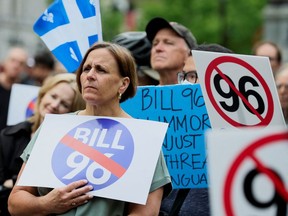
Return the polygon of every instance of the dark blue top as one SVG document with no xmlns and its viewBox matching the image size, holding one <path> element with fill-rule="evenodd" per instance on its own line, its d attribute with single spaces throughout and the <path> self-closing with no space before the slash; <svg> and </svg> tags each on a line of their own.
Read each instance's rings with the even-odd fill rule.
<svg viewBox="0 0 288 216">
<path fill-rule="evenodd" d="M 210 216 L 208 189 L 206 188 L 198 188 L 200 189 L 193 188 L 195 189 L 190 189 L 190 190 L 181 207 L 179 211 L 179 216 Z M 158 215 L 164 216 L 168 216 L 175 201 L 176 196 L 179 191 L 179 189 L 177 190 L 172 190 L 172 192 L 163 200 L 161 205 L 160 214 Z"/>
</svg>

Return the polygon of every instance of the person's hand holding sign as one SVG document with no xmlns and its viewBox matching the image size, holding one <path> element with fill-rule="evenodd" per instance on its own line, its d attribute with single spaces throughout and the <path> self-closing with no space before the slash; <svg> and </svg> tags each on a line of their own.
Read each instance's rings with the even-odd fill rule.
<svg viewBox="0 0 288 216">
<path fill-rule="evenodd" d="M 32 206 L 30 206 L 28 201 L 27 203 L 21 207 L 21 205 L 16 205 L 19 212 L 23 211 L 27 211 L 27 208 L 29 208 L 29 215 L 35 213 L 39 213 L 40 211 L 45 215 L 51 214 L 51 212 L 59 214 L 66 212 L 74 208 L 84 204 L 94 197 L 88 194 L 86 194 L 94 188 L 86 183 L 89 181 L 85 180 L 79 180 L 61 188 L 56 188 L 52 190 L 44 196 L 40 196 L 37 202 L 38 209 L 33 209 L 34 202 Z M 15 194 L 20 201 L 22 196 L 22 191 L 28 187 L 18 186 L 15 189 Z M 39 196 L 37 189 L 31 187 L 28 192 L 36 196 Z M 20 174 L 25 167 L 23 166 Z M 12 208 L 14 208 L 13 204 L 12 202 Z M 18 193 L 19 197 L 16 195 Z"/>
<path fill-rule="evenodd" d="M 149 173 L 152 181 L 148 181 L 144 204 L 134 201 L 140 190 L 134 190 L 129 200 L 120 199 L 115 189 L 109 193 L 109 189 L 115 182 L 124 181 L 123 186 L 131 190 L 131 185 L 123 180 L 133 157 L 134 140 L 128 129 L 118 122 L 106 117 L 112 117 L 122 119 L 132 119 L 132 117 L 121 108 L 120 103 L 135 95 L 137 88 L 137 78 L 135 62 L 129 51 L 119 45 L 106 42 L 100 42 L 93 45 L 86 53 L 76 73 L 78 87 L 85 102 L 85 109 L 66 116 L 72 123 L 84 117 L 92 117 L 97 116 L 98 120 L 92 120 L 78 125 L 64 135 L 54 148 L 51 158 L 41 160 L 41 164 L 33 163 L 34 158 L 43 154 L 43 148 L 56 144 L 52 141 L 41 147 L 41 152 L 37 152 L 37 142 L 44 144 L 49 136 L 45 130 L 45 125 L 51 117 L 56 120 L 53 126 L 62 122 L 63 115 L 47 115 L 43 125 L 34 135 L 21 157 L 24 161 L 18 180 L 19 184 L 14 187 L 9 198 L 9 209 L 12 215 L 38 215 L 63 214 L 71 216 L 94 215 L 100 216 L 113 215 L 158 215 L 165 185 L 169 186 L 171 181 L 163 156 L 160 152 L 161 144 L 158 151 L 155 155 L 153 168 Z M 37 166 L 33 171 L 39 167 L 43 168 L 49 163 L 43 175 L 48 176 L 53 170 L 55 179 L 37 187 L 38 182 L 22 186 L 21 179 L 25 174 L 31 163 Z M 138 188 L 143 186 L 139 181 L 146 178 L 144 172 L 140 179 L 134 180 L 126 179 Z M 65 186 L 47 186 L 54 180 L 62 182 Z M 42 174 L 29 172 L 28 177 L 36 179 Z M 59 133 L 61 125 L 51 129 L 55 133 Z M 139 149 L 142 143 L 138 141 L 135 145 Z M 137 166 L 137 170 L 142 169 L 142 165 Z M 96 191 L 101 194 L 91 196 Z M 156 136 L 150 136 L 152 141 Z M 141 127 L 137 130 L 142 132 Z"/>
<path fill-rule="evenodd" d="M 56 213 L 60 213 L 65 212 L 71 209 L 86 203 L 91 199 L 93 198 L 93 196 L 88 194 L 86 194 L 94 188 L 92 186 L 87 184 L 89 182 L 86 180 L 79 180 L 61 188 L 54 189 L 49 193 L 45 196 L 43 196 L 43 199 L 44 207 L 45 205 L 49 207 L 49 209 L 54 209 L 55 214 Z"/>
</svg>

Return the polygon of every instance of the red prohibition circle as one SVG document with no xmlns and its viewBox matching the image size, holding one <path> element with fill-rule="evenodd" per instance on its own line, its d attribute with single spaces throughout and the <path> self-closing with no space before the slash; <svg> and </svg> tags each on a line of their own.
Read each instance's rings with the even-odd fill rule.
<svg viewBox="0 0 288 216">
<path fill-rule="evenodd" d="M 267 170 L 257 159 L 254 155 L 254 152 L 261 147 L 271 144 L 278 141 L 284 140 L 288 140 L 288 132 L 280 132 L 275 134 L 267 136 L 257 140 L 250 145 L 245 149 L 238 155 L 228 171 L 224 185 L 224 195 L 223 200 L 224 204 L 224 208 L 227 216 L 232 216 L 236 215 L 233 209 L 233 205 L 232 188 L 234 180 L 234 177 L 239 169 L 240 165 L 247 159 L 252 159 L 256 163 L 256 167 L 260 172 L 264 173 L 271 179 L 274 184 L 277 191 L 287 202 L 288 200 L 288 193 L 285 189 L 285 187 L 282 182 L 280 182 L 276 176 L 272 173 Z"/>
<path fill-rule="evenodd" d="M 261 75 L 249 64 L 241 59 L 231 56 L 220 56 L 212 61 L 208 66 L 205 75 L 205 85 L 207 93 L 208 96 L 212 104 L 215 109 L 223 118 L 224 119 L 233 126 L 237 127 L 242 126 L 263 126 L 268 125 L 271 121 L 273 116 L 274 110 L 274 105 L 272 95 L 269 88 L 267 84 Z M 222 64 L 223 63 L 228 63 L 226 62 L 234 63 L 239 65 L 245 68 L 251 72 L 260 82 L 264 90 L 267 97 L 268 103 L 268 108 L 267 113 L 265 117 L 262 117 L 259 113 L 255 113 L 260 120 L 261 121 L 257 124 L 253 125 L 246 125 L 240 122 L 238 122 L 234 120 L 224 113 L 217 103 L 213 95 L 210 83 L 212 73 L 215 69 L 226 82 L 227 80 L 225 76 L 224 73 L 219 70 L 218 65 Z M 243 100 L 246 100 L 242 95 L 238 93 L 239 97 Z"/>
</svg>

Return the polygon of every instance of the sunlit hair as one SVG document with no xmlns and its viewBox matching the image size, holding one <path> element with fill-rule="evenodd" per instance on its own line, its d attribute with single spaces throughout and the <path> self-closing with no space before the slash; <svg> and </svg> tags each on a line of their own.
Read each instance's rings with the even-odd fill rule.
<svg viewBox="0 0 288 216">
<path fill-rule="evenodd" d="M 72 112 L 86 108 L 85 107 L 85 102 L 82 97 L 77 87 L 76 79 L 76 75 L 75 74 L 67 73 L 63 73 L 59 74 L 53 75 L 45 79 L 45 80 L 42 86 L 39 91 L 35 108 L 34 114 L 30 119 L 29 117 L 29 121 L 33 123 L 32 132 L 36 131 L 40 125 L 42 121 L 42 117 L 39 110 L 40 104 L 42 99 L 48 91 L 49 91 L 53 88 L 60 83 L 65 83 L 69 84 L 74 91 L 75 92 L 72 104 L 71 105 L 69 112 Z"/>
<path fill-rule="evenodd" d="M 137 77 L 136 66 L 135 61 L 130 51 L 123 47 L 117 44 L 108 42 L 99 42 L 94 44 L 91 48 L 89 48 L 84 57 L 77 71 L 76 70 L 78 88 L 80 92 L 82 91 L 82 87 L 80 79 L 83 70 L 83 66 L 88 56 L 93 50 L 100 49 L 105 49 L 109 51 L 116 61 L 118 66 L 118 70 L 121 77 L 127 77 L 130 79 L 130 83 L 126 90 L 122 95 L 120 102 L 122 102 L 132 97 L 136 94 L 137 86 L 138 82 Z"/>
</svg>

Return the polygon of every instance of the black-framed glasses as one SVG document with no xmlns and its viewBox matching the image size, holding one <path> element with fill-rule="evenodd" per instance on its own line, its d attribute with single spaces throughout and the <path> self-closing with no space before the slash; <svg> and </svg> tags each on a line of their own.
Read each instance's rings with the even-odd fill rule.
<svg viewBox="0 0 288 216">
<path fill-rule="evenodd" d="M 186 80 L 191 83 L 196 83 L 198 78 L 197 72 L 194 70 L 186 72 L 184 71 L 178 72 L 177 75 L 178 83 L 181 84 Z"/>
</svg>

